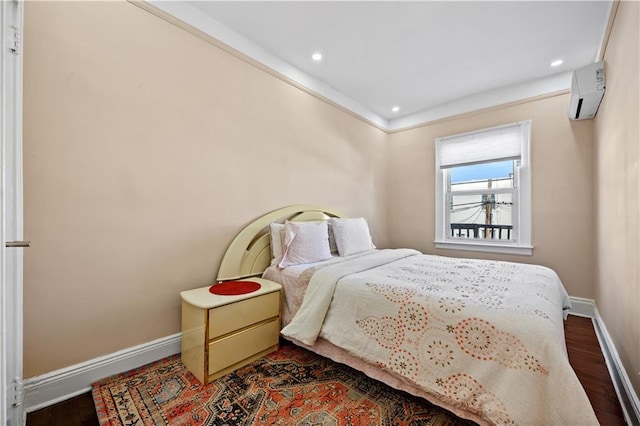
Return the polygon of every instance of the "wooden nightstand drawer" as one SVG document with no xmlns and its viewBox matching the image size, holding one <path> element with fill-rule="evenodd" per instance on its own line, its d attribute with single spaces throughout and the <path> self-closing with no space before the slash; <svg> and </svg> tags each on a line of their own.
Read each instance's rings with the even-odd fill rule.
<svg viewBox="0 0 640 426">
<path fill-rule="evenodd" d="M 279 304 L 280 292 L 273 292 L 241 301 L 222 306 L 209 310 L 209 339 L 213 339 L 226 334 L 279 315 Z"/>
<path fill-rule="evenodd" d="M 209 375 L 213 375 L 217 372 L 225 368 L 242 361 L 264 350 L 278 345 L 279 339 L 280 322 L 279 318 L 270 322 L 262 324 L 256 326 L 228 336 L 210 344 L 209 347 Z"/>
</svg>

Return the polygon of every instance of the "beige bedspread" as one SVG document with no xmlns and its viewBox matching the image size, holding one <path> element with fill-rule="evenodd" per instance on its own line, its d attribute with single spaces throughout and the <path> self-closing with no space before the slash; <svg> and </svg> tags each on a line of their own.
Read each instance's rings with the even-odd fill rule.
<svg viewBox="0 0 640 426">
<path fill-rule="evenodd" d="M 554 425 L 577 425 L 598 424 L 592 408 L 567 359 L 563 329 L 563 309 L 569 306 L 567 294 L 555 272 L 545 267 L 512 263 L 422 255 L 412 250 L 378 250 L 345 262 L 338 262 L 300 275 L 309 281 L 300 308 L 281 334 L 295 341 L 313 345 L 319 337 L 371 365 L 376 365 L 409 387 L 420 389 L 422 395 L 464 417 L 489 424 Z"/>
</svg>

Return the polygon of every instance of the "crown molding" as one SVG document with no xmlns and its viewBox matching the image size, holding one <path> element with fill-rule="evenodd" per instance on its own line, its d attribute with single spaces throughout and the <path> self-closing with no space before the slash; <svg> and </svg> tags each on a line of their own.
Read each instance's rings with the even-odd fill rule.
<svg viewBox="0 0 640 426">
<path fill-rule="evenodd" d="M 382 130 L 386 130 L 389 125 L 389 121 L 347 96 L 321 81 L 316 79 L 272 54 L 266 49 L 251 41 L 195 8 L 184 2 L 169 2 L 160 0 L 134 1 L 130 2 L 152 13 L 156 12 L 147 6 L 149 5 L 167 15 L 155 14 L 166 19 L 166 15 L 175 18 L 184 25 L 174 22 L 184 29 L 193 33 L 192 28 L 214 39 L 213 43 L 221 47 L 216 41 L 220 42 L 227 46 L 225 50 L 246 60 L 248 58 L 262 69 L 298 87 L 302 86 L 320 97 L 340 106 Z"/>
<path fill-rule="evenodd" d="M 549 77 L 485 91 L 454 101 L 428 108 L 420 112 L 389 120 L 377 114 L 353 99 L 327 85 L 277 57 L 264 48 L 251 41 L 185 2 L 154 0 L 128 0 L 133 4 L 177 26 L 290 84 L 388 133 L 395 132 L 421 126 L 445 119 L 483 110 L 543 97 L 556 95 L 560 92 L 566 92 L 570 89 L 571 79 L 571 71 L 553 75 Z"/>
<path fill-rule="evenodd" d="M 475 94 L 461 99 L 436 106 L 411 115 L 391 120 L 387 131 L 394 132 L 405 130 L 452 117 L 515 103 L 541 97 L 553 96 L 560 92 L 567 93 L 570 88 L 571 80 L 571 70 L 545 78 L 490 90 Z"/>
</svg>

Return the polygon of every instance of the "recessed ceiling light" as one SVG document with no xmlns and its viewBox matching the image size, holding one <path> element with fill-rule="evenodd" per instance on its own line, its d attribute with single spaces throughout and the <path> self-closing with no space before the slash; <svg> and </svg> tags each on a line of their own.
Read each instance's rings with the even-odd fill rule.
<svg viewBox="0 0 640 426">
<path fill-rule="evenodd" d="M 322 59 L 322 54 L 318 52 L 314 53 L 313 52 L 312 59 L 315 61 L 321 61 Z"/>
<path fill-rule="evenodd" d="M 555 67 L 556 67 L 562 64 L 563 62 L 563 60 L 561 59 L 557 59 L 559 60 L 556 60 L 552 62 L 551 62 L 550 66 Z"/>
<path fill-rule="evenodd" d="M 397 106 L 395 106 L 392 108 L 392 112 L 397 112 L 401 109 Z"/>
</svg>

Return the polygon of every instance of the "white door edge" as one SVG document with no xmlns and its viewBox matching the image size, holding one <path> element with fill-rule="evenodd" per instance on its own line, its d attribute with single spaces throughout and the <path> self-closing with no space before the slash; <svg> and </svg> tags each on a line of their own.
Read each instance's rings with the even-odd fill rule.
<svg viewBox="0 0 640 426">
<path fill-rule="evenodd" d="M 0 85 L 0 160 L 2 171 L 0 175 L 1 184 L 0 209 L 0 267 L 2 272 L 0 276 L 0 386 L 0 425 L 21 426 L 26 422 L 22 405 L 22 381 L 23 345 L 22 327 L 23 309 L 22 283 L 23 273 L 23 248 L 5 248 L 5 241 L 23 240 L 22 144 L 22 60 L 23 0 L 0 1 L 2 33 L 0 37 L 1 46 L 0 63 L 2 74 Z"/>
</svg>

